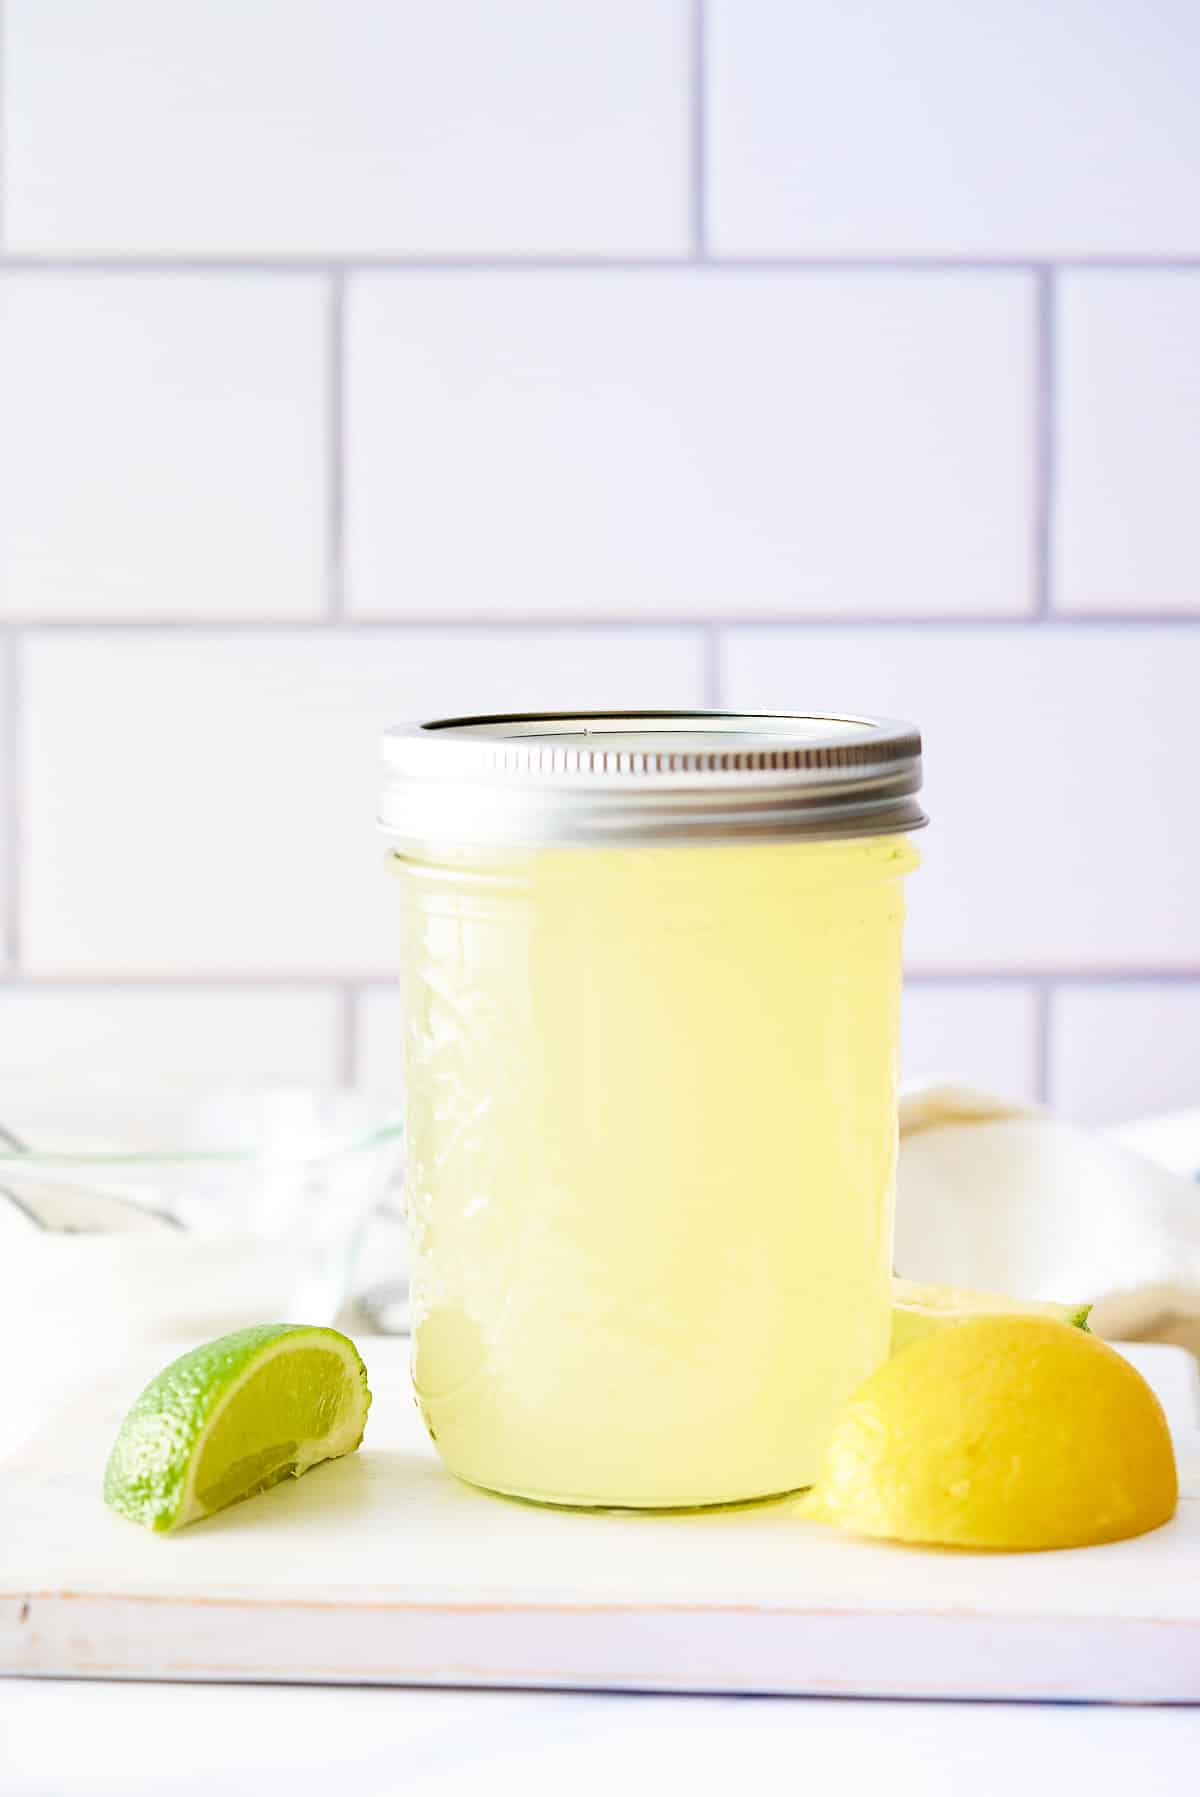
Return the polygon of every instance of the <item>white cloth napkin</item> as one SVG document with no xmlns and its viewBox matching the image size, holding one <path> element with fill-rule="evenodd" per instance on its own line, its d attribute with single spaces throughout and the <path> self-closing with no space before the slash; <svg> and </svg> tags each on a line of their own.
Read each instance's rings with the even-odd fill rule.
<svg viewBox="0 0 1200 1797">
<path fill-rule="evenodd" d="M 972 1287 L 1016 1296 L 1096 1303 L 1092 1326 L 1114 1339 L 1174 1342 L 1200 1352 L 1200 1183 L 1171 1168 L 1189 1165 L 1188 1142 L 1197 1143 L 1195 1166 L 1200 1166 L 1200 1117 L 1166 1119 L 1105 1136 L 1071 1125 L 1040 1109 L 953 1084 L 910 1088 L 901 1099 L 895 1264 L 901 1275 L 918 1281 Z M 1150 1157 L 1161 1145 L 1168 1165 Z"/>
</svg>

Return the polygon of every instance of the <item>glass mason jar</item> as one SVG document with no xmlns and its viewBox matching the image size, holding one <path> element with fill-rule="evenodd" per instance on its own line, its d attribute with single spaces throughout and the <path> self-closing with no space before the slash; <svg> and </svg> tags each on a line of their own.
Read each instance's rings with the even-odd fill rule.
<svg viewBox="0 0 1200 1797">
<path fill-rule="evenodd" d="M 908 727 L 853 717 L 665 713 L 482 718 L 398 728 L 385 734 L 381 817 L 403 893 L 408 1214 L 413 1242 L 414 1386 L 428 1430 L 452 1473 L 495 1491 L 568 1506 L 691 1507 L 757 1498 L 810 1484 L 838 1405 L 888 1353 L 903 877 L 917 863 L 906 833 L 919 826 L 920 737 Z"/>
</svg>

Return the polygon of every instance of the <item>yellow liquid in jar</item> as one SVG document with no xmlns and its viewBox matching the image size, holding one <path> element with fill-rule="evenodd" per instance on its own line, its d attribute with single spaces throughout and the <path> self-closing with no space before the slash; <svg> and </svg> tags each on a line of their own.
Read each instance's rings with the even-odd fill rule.
<svg viewBox="0 0 1200 1797">
<path fill-rule="evenodd" d="M 396 859 L 406 891 L 407 1205 L 413 1238 L 414 1378 L 421 1411 L 446 1465 L 463 1479 L 506 1493 L 571 1505 L 692 1506 L 750 1499 L 811 1483 L 837 1407 L 888 1352 L 903 880 L 917 857 L 902 837 L 848 841 L 552 849 L 456 865 Z"/>
</svg>

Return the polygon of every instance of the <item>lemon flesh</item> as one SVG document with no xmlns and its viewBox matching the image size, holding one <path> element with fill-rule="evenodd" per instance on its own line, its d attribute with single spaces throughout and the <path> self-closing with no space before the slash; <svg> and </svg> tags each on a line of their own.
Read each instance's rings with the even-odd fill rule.
<svg viewBox="0 0 1200 1797">
<path fill-rule="evenodd" d="M 891 1348 L 893 1354 L 909 1344 L 943 1328 L 979 1316 L 1031 1315 L 1055 1319 L 1086 1330 L 1091 1306 L 1015 1299 L 996 1294 L 943 1286 L 921 1284 L 895 1277 L 893 1281 L 893 1318 Z"/>
<path fill-rule="evenodd" d="M 239 1331 L 199 1347 L 167 1366 L 144 1390 L 123 1421 L 105 1472 L 104 1499 L 116 1512 L 157 1532 L 171 1531 L 355 1449 L 361 1441 L 371 1397 L 364 1366 L 352 1342 L 336 1330 L 295 1325 L 265 1325 Z"/>
<path fill-rule="evenodd" d="M 927 1336 L 885 1363 L 855 1391 L 835 1425 L 820 1483 L 806 1512 L 857 1534 L 930 1545 L 1009 1550 L 1069 1548 L 1123 1539 L 1159 1527 L 1174 1514 L 1179 1490 L 1169 1428 L 1158 1400 L 1141 1375 L 1112 1348 L 1088 1332 L 1046 1317 L 982 1317 Z"/>
</svg>

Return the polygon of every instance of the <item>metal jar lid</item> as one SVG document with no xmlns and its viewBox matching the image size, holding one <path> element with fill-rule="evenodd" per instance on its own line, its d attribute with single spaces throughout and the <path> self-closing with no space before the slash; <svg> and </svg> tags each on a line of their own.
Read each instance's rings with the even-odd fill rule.
<svg viewBox="0 0 1200 1797">
<path fill-rule="evenodd" d="M 921 740 L 912 726 L 883 719 L 821 714 L 747 714 L 695 711 L 516 714 L 444 719 L 388 729 L 382 739 L 383 780 L 379 808 L 380 828 L 403 849 L 790 837 L 826 839 L 909 832 L 927 821 L 914 796 L 921 786 Z"/>
</svg>

